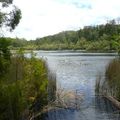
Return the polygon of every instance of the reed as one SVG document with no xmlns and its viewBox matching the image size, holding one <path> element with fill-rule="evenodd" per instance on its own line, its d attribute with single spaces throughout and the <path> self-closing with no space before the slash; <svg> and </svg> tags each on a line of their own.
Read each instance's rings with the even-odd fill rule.
<svg viewBox="0 0 120 120">
<path fill-rule="evenodd" d="M 9 72 L 5 73 L 4 77 L 0 78 L 0 120 L 28 120 L 30 116 L 38 111 L 41 111 L 46 104 L 47 106 L 48 100 L 47 98 L 48 94 L 47 90 L 48 82 L 47 69 L 45 65 L 45 63 L 42 59 L 38 59 L 33 56 L 30 58 L 25 58 L 25 57 L 20 55 L 16 55 L 16 56 L 11 57 L 11 63 L 9 67 L 8 66 L 8 71 Z"/>
<path fill-rule="evenodd" d="M 106 69 L 106 74 L 105 72 L 106 78 L 106 80 L 109 86 L 110 91 L 112 96 L 116 97 L 119 101 L 120 99 L 120 59 L 116 58 L 117 59 L 112 60 L 109 64 Z"/>
</svg>

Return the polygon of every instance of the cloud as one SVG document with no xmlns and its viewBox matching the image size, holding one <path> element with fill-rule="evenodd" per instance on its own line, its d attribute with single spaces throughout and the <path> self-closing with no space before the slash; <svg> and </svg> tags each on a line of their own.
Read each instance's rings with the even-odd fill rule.
<svg viewBox="0 0 120 120">
<path fill-rule="evenodd" d="M 120 4 L 119 0 L 72 0 L 14 0 L 14 2 L 22 11 L 22 19 L 19 25 L 13 33 L 7 33 L 6 36 L 17 37 L 15 36 L 28 39 L 34 39 L 37 37 L 42 37 L 48 35 L 54 34 L 62 31 L 69 30 L 76 30 L 83 27 L 83 26 L 90 25 L 105 23 L 107 19 L 109 19 L 116 18 L 120 16 Z"/>
<path fill-rule="evenodd" d="M 74 3 L 77 8 L 81 8 L 84 9 L 82 8 L 88 9 L 92 9 L 92 6 L 91 5 L 87 5 L 83 4 Z"/>
<path fill-rule="evenodd" d="M 91 9 L 92 7 L 90 1 L 91 0 L 73 0 L 75 1 L 71 0 L 65 0 L 67 1 L 63 0 L 58 0 L 58 2 L 62 2 L 60 3 L 71 5 L 71 4 L 78 8 L 87 9 Z"/>
</svg>

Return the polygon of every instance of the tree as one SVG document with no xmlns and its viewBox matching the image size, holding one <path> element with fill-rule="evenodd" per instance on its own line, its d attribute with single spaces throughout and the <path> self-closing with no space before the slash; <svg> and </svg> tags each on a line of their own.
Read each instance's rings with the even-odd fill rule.
<svg viewBox="0 0 120 120">
<path fill-rule="evenodd" d="M 0 0 L 1 7 L 0 8 L 0 25 L 1 29 L 3 27 L 9 28 L 10 31 L 14 30 L 16 26 L 17 26 L 20 21 L 21 17 L 21 10 L 14 5 L 13 4 L 13 0 Z M 9 12 L 4 12 L 4 9 L 8 9 L 10 7 L 13 9 L 9 11 L 7 10 Z"/>
<path fill-rule="evenodd" d="M 0 0 L 0 6 L 1 4 L 0 11 L 0 28 L 4 27 L 5 28 L 7 29 L 8 27 L 10 32 L 11 31 L 14 30 L 16 26 L 17 26 L 20 21 L 21 17 L 21 13 L 20 9 L 19 9 L 14 5 L 13 4 L 13 0 Z M 10 61 L 10 52 L 8 48 L 9 47 L 9 43 L 6 39 L 6 38 L 1 37 L 0 40 L 0 76 L 4 75 L 2 74 L 5 73 L 8 67 L 8 65 Z M 13 9 L 9 11 L 8 11 L 9 6 L 11 8 Z M 5 9 L 6 9 L 8 10 L 4 10 Z M 1 35 L 1 30 L 0 33 Z M 8 12 L 5 12 L 6 11 Z"/>
</svg>

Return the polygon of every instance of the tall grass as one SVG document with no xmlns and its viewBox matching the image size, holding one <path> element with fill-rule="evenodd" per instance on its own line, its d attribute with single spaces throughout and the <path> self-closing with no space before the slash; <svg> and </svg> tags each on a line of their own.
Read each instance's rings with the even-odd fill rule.
<svg viewBox="0 0 120 120">
<path fill-rule="evenodd" d="M 50 103 L 54 101 L 55 101 L 56 97 L 56 88 L 57 90 L 56 86 L 57 88 L 56 83 L 56 75 L 54 71 L 53 73 L 53 71 L 49 69 L 48 65 L 47 64 L 48 72 L 48 102 L 50 102 Z"/>
<path fill-rule="evenodd" d="M 25 58 L 26 57 L 19 55 L 15 55 L 17 56 L 11 57 L 11 64 L 9 68 L 8 67 L 8 72 L 2 77 L 0 79 L 0 120 L 25 120 L 29 119 L 30 116 L 39 110 L 40 111 L 47 103 L 47 97 L 48 95 L 47 90 L 48 82 L 47 69 L 45 65 L 45 63 L 42 59 L 38 59 L 33 56 L 32 55 L 31 59 Z"/>
<path fill-rule="evenodd" d="M 116 59 L 118 58 L 115 59 L 109 63 L 108 67 L 106 69 L 106 73 L 105 76 L 106 74 L 106 79 L 110 89 L 111 94 L 117 98 L 119 101 L 120 99 L 120 59 Z"/>
<path fill-rule="evenodd" d="M 118 58 L 113 59 L 111 62 L 110 62 L 106 68 L 105 77 L 105 79 L 102 79 L 101 76 L 97 79 L 96 86 L 96 93 L 101 94 L 102 94 L 114 97 L 115 98 L 120 101 L 120 59 Z"/>
</svg>

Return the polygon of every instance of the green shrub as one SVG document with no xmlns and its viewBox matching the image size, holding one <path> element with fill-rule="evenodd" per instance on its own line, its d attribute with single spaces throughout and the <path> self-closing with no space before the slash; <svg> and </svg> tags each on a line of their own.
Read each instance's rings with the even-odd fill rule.
<svg viewBox="0 0 120 120">
<path fill-rule="evenodd" d="M 43 107 L 47 104 L 47 88 L 48 82 L 47 69 L 45 65 L 45 63 L 42 59 L 38 59 L 33 56 L 29 59 L 24 57 L 19 54 L 13 57 L 11 57 L 11 64 L 9 68 L 8 67 L 8 71 L 0 80 L 0 120 L 21 120 L 22 118 L 27 119 L 29 115 L 38 111 L 41 111 Z"/>
</svg>

